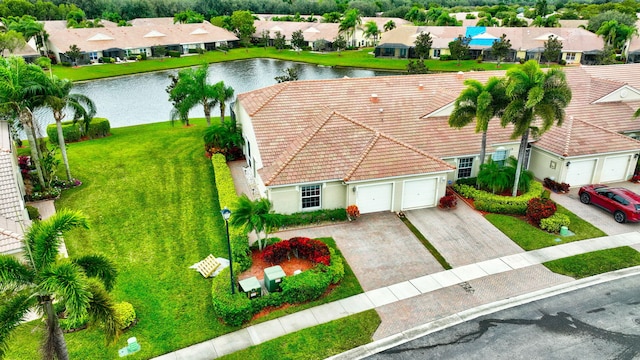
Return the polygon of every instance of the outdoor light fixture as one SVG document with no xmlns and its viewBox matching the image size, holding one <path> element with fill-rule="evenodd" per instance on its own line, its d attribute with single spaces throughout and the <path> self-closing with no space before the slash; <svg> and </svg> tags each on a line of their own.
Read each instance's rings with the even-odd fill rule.
<svg viewBox="0 0 640 360">
<path fill-rule="evenodd" d="M 569 160 L 566 164 L 567 167 L 569 167 L 571 163 Z"/>
<path fill-rule="evenodd" d="M 635 155 L 634 153 L 634 158 L 638 158 L 640 154 L 636 153 Z"/>
<path fill-rule="evenodd" d="M 234 294 L 235 292 L 235 288 L 234 283 L 232 263 L 232 254 L 230 242 L 229 229 L 229 224 L 228 222 L 232 212 L 226 207 L 224 207 L 221 211 L 222 216 L 225 221 L 226 227 L 226 233 L 228 246 L 229 262 L 230 271 L 231 293 Z"/>
</svg>

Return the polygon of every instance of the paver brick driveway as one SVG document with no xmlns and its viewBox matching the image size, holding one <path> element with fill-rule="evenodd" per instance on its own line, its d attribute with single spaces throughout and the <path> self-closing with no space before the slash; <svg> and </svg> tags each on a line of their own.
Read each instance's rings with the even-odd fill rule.
<svg viewBox="0 0 640 360">
<path fill-rule="evenodd" d="M 442 271 L 442 267 L 394 213 L 386 212 L 371 214 L 363 214 L 357 221 L 323 226 L 282 231 L 272 235 L 285 239 L 297 236 L 314 238 L 323 237 L 332 237 L 336 242 L 340 250 L 354 272 L 364 290 L 371 290 L 401 282 L 418 277 Z"/>
</svg>

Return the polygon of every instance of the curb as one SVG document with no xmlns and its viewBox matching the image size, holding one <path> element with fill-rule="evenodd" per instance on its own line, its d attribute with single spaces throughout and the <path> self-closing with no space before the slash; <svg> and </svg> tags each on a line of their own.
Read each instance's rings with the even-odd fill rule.
<svg viewBox="0 0 640 360">
<path fill-rule="evenodd" d="M 400 345 L 415 339 L 482 316 L 550 297 L 618 279 L 640 275 L 640 265 L 632 268 L 627 268 L 578 280 L 510 298 L 501 300 L 462 311 L 457 313 L 416 327 L 388 337 L 361 346 L 333 356 L 326 359 L 333 360 L 361 359 Z"/>
</svg>

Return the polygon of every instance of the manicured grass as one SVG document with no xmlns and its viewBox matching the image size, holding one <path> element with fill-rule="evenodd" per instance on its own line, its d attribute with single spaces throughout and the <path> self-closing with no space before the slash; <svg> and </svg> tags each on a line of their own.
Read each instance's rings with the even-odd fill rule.
<svg viewBox="0 0 640 360">
<path fill-rule="evenodd" d="M 220 358 L 225 360 L 268 359 L 290 360 L 307 359 L 322 359 L 348 350 L 355 347 L 371 342 L 371 336 L 380 323 L 380 319 L 375 310 L 369 310 L 361 313 L 293 333 L 267 342 Z"/>
<path fill-rule="evenodd" d="M 134 305 L 140 322 L 116 343 L 106 347 L 103 334 L 96 328 L 66 335 L 71 359 L 117 359 L 117 350 L 125 346 L 127 337 L 136 336 L 142 348 L 136 358 L 149 358 L 209 339 L 237 329 L 220 323 L 214 316 L 211 303 L 211 281 L 188 267 L 210 254 L 221 256 L 227 253 L 223 219 L 220 215 L 211 161 L 204 156 L 202 137 L 205 121 L 197 118 L 192 127 L 170 126 L 169 122 L 113 129 L 110 137 L 70 145 L 68 150 L 72 174 L 84 182 L 81 187 L 64 192 L 56 207 L 80 210 L 90 218 L 91 229 L 72 231 L 66 237 L 67 248 L 71 257 L 87 254 L 103 254 L 115 262 L 119 271 L 118 281 L 112 293 L 117 301 L 128 301 Z M 21 327 L 12 340 L 7 359 L 38 359 L 37 349 L 42 329 L 38 320 Z M 334 300 L 363 291 L 349 269 L 344 288 L 339 288 L 318 303 Z M 347 344 L 349 339 L 338 339 Z"/>
<path fill-rule="evenodd" d="M 104 64 L 76 67 L 64 67 L 60 65 L 53 66 L 53 73 L 59 77 L 77 81 L 94 79 L 169 69 L 200 65 L 204 62 L 211 63 L 254 58 L 268 58 L 309 63 L 325 66 L 330 66 L 364 68 L 405 72 L 408 60 L 404 59 L 376 58 L 372 53 L 374 48 L 366 48 L 359 50 L 336 52 L 319 53 L 307 51 L 297 52 L 289 50 L 279 51 L 272 47 L 270 48 L 245 48 L 232 49 L 226 53 L 219 51 L 213 51 L 202 54 L 177 58 L 151 59 L 137 62 L 114 64 Z M 498 69 L 495 63 L 479 63 L 474 60 L 462 61 L 459 67 L 456 60 L 442 61 L 433 59 L 424 61 L 430 71 L 442 72 L 480 70 L 493 70 Z M 501 65 L 500 69 L 504 70 L 520 64 L 507 63 Z"/>
<path fill-rule="evenodd" d="M 548 262 L 543 264 L 553 272 L 577 278 L 582 278 L 621 269 L 640 265 L 640 253 L 631 247 L 626 246 L 622 247 L 598 251 L 577 255 Z"/>
<path fill-rule="evenodd" d="M 495 214 L 484 215 L 492 224 L 525 250 L 532 250 L 574 241 L 605 236 L 604 232 L 587 222 L 583 220 L 565 208 L 557 204 L 558 212 L 568 215 L 571 221 L 569 228 L 576 235 L 564 237 L 557 234 L 551 234 L 533 226 L 519 218 L 507 215 Z M 555 241 L 559 239 L 562 241 Z"/>
</svg>

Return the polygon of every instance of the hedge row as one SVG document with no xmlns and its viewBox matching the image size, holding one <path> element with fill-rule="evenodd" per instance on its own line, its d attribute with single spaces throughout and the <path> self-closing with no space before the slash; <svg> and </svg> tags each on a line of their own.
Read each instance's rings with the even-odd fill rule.
<svg viewBox="0 0 640 360">
<path fill-rule="evenodd" d="M 337 208 L 339 209 L 321 210 L 301 212 L 280 216 L 280 225 L 285 228 L 290 227 L 314 224 L 326 222 L 343 221 L 347 221 L 347 214 L 344 208 Z"/>
<path fill-rule="evenodd" d="M 68 143 L 80 141 L 83 136 L 86 136 L 90 139 L 105 137 L 110 135 L 110 124 L 108 120 L 104 118 L 93 118 L 90 123 L 88 133 L 83 135 L 82 123 L 78 122 L 74 123 L 71 121 L 62 122 L 62 129 L 65 143 Z M 58 136 L 56 123 L 47 125 L 47 134 L 51 143 L 56 144 L 58 143 Z"/>
<path fill-rule="evenodd" d="M 219 208 L 223 209 L 224 207 L 233 208 L 237 201 L 238 197 L 236 193 L 232 176 L 223 154 L 216 154 L 212 156 L 212 162 L 214 171 L 215 183 L 218 193 Z M 229 233 L 232 251 L 233 261 L 238 264 L 234 268 L 238 273 L 248 269 L 252 266 L 252 261 L 248 238 L 245 230 L 241 227 L 235 226 L 229 223 Z"/>
<path fill-rule="evenodd" d="M 287 303 L 292 304 L 312 301 L 323 295 L 331 284 L 337 284 L 344 276 L 344 264 L 341 256 L 337 255 L 334 249 L 329 247 L 331 258 L 330 265 L 317 264 L 314 268 L 293 276 L 286 276 L 281 283 L 282 292 L 274 292 L 262 297 L 251 300 L 243 293 L 230 294 L 228 281 L 229 277 L 228 268 L 224 270 L 213 279 L 212 293 L 214 313 L 227 324 L 233 326 L 239 326 L 248 321 L 257 313 L 266 307 L 277 307 Z"/>
<path fill-rule="evenodd" d="M 537 182 L 532 182 L 528 192 L 516 197 L 504 196 L 492 194 L 475 188 L 469 185 L 454 184 L 454 189 L 463 197 L 474 199 L 474 205 L 477 210 L 489 212 L 493 213 L 525 215 L 528 203 L 530 199 L 540 197 L 543 191 L 543 187 L 541 183 Z"/>
</svg>

